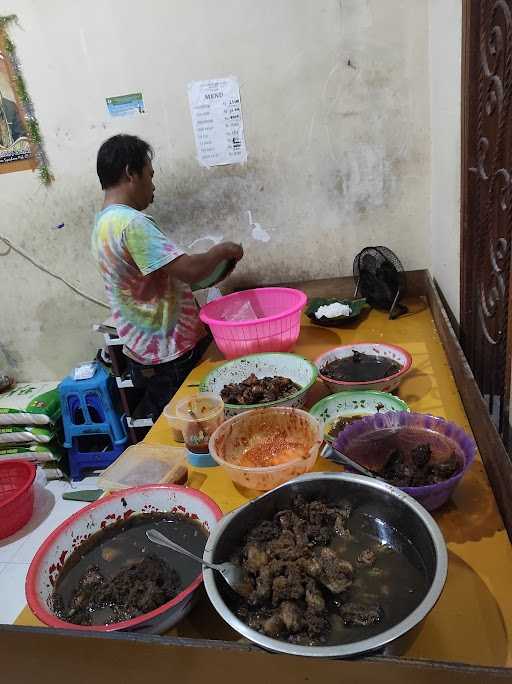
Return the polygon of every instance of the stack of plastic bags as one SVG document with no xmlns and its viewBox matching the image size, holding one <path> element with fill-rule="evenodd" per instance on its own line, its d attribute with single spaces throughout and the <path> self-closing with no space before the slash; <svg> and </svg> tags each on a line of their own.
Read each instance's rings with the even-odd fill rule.
<svg viewBox="0 0 512 684">
<path fill-rule="evenodd" d="M 56 382 L 40 382 L 38 383 L 20 383 L 6 392 L 0 394 L 0 461 L 8 459 L 22 459 L 36 462 L 44 468 L 48 480 L 64 476 L 59 466 L 64 452 L 58 441 L 58 428 L 61 412 L 58 388 Z"/>
</svg>

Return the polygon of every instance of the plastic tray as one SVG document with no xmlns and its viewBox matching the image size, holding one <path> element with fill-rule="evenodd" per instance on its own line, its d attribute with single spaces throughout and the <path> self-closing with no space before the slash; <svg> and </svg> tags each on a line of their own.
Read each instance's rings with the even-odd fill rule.
<svg viewBox="0 0 512 684">
<path fill-rule="evenodd" d="M 182 483 L 186 481 L 188 471 L 186 461 L 185 448 L 160 445 L 140 443 L 130 447 L 110 466 L 101 475 L 98 482 L 98 486 L 105 491 L 115 491 L 147 484 Z"/>
</svg>

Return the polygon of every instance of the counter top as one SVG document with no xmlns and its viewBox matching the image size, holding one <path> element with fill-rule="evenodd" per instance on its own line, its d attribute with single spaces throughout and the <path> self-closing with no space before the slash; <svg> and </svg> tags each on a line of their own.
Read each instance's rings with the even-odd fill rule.
<svg viewBox="0 0 512 684">
<path fill-rule="evenodd" d="M 434 514 L 447 542 L 449 553 L 449 567 L 447 583 L 439 602 L 427 618 L 415 641 L 405 653 L 405 657 L 491 666 L 512 666 L 512 549 L 482 463 L 478 456 L 449 503 Z M 317 327 L 303 316 L 301 334 L 294 352 L 312 360 L 328 349 L 342 344 L 368 341 L 394 343 L 407 349 L 413 355 L 413 367 L 400 386 L 398 394 L 415 411 L 429 413 L 454 421 L 470 433 L 470 427 L 448 361 L 427 304 L 421 299 L 407 301 L 410 313 L 391 322 L 385 313 L 374 310 L 366 311 L 359 320 L 337 329 Z M 188 484 L 209 494 L 226 513 L 258 494 L 235 487 L 221 468 L 190 468 Z M 204 599 L 172 633 L 181 636 L 215 639 L 238 639 L 237 635 L 228 628 Z M 202 363 L 193 371 L 173 399 L 173 403 L 197 391 L 197 385 L 204 375 L 223 360 L 212 346 Z M 146 437 L 146 442 L 174 444 L 168 424 L 162 416 Z M 329 392 L 318 382 L 308 396 L 307 407 Z M 20 615 L 16 623 L 20 625 L 40 625 L 27 608 Z M 336 470 L 340 468 L 319 457 L 315 471 Z"/>
</svg>

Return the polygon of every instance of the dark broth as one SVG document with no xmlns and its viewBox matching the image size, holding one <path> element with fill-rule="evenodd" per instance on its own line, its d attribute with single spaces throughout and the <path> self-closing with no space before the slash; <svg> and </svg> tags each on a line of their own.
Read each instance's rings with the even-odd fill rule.
<svg viewBox="0 0 512 684">
<path fill-rule="evenodd" d="M 325 645 L 336 645 L 369 638 L 380 633 L 398 623 L 406 617 L 419 605 L 427 590 L 424 567 L 420 556 L 409 541 L 393 528 L 381 522 L 381 529 L 377 530 L 374 519 L 360 517 L 348 523 L 353 537 L 348 543 L 336 538 L 330 546 L 339 554 L 354 565 L 356 581 L 343 597 L 343 602 L 352 602 L 370 605 L 379 605 L 382 611 L 382 619 L 376 624 L 364 627 L 354 626 L 346 626 L 339 614 L 336 600 L 332 598 L 328 602 L 328 609 L 330 613 L 331 632 Z M 369 548 L 377 552 L 377 559 L 374 567 L 360 567 L 355 560 L 363 550 Z"/>
<path fill-rule="evenodd" d="M 401 369 L 401 365 L 388 357 L 355 352 L 352 356 L 336 359 L 324 365 L 321 370 L 322 375 L 329 378 L 340 381 L 363 382 L 379 380 L 389 377 L 397 373 Z"/>
<path fill-rule="evenodd" d="M 52 597 L 54 604 L 68 609 L 81 579 L 91 566 L 96 566 L 104 577 L 109 579 L 125 568 L 145 558 L 151 557 L 160 559 L 176 572 L 179 578 L 179 592 L 186 588 L 202 571 L 198 563 L 178 553 L 148 541 L 145 531 L 155 529 L 195 554 L 202 557 L 207 538 L 207 533 L 201 524 L 182 515 L 169 513 L 147 513 L 133 516 L 124 521 L 110 525 L 96 533 L 78 547 L 68 559 L 58 577 Z M 92 625 L 108 624 L 117 621 L 112 610 L 107 606 L 90 611 Z"/>
</svg>

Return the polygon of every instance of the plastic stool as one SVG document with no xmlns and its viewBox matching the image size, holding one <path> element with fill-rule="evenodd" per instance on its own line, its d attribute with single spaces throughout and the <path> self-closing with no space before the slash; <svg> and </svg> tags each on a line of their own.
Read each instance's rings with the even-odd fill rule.
<svg viewBox="0 0 512 684">
<path fill-rule="evenodd" d="M 76 380 L 71 376 L 67 376 L 59 385 L 59 390 L 64 431 L 64 447 L 71 450 L 75 438 L 87 435 L 108 435 L 114 447 L 126 444 L 126 431 L 119 416 L 114 408 L 111 392 L 114 382 L 112 376 L 100 364 L 95 364 L 96 370 L 92 378 Z"/>
<path fill-rule="evenodd" d="M 106 440 L 110 441 L 110 437 L 103 434 L 89 434 L 81 437 L 75 437 L 68 452 L 70 475 L 72 480 L 78 480 L 82 479 L 84 471 L 92 469 L 97 470 L 103 470 L 112 464 L 124 451 L 127 445 L 127 437 L 122 444 L 114 445 L 111 443 L 102 450 L 94 450 L 94 442 L 102 438 Z M 84 450 L 86 442 L 90 442 L 91 450 Z"/>
</svg>

